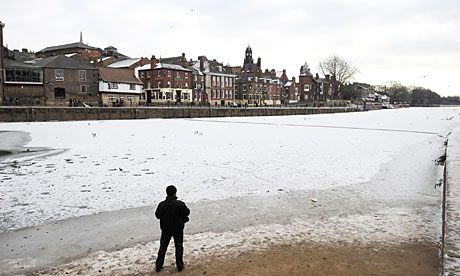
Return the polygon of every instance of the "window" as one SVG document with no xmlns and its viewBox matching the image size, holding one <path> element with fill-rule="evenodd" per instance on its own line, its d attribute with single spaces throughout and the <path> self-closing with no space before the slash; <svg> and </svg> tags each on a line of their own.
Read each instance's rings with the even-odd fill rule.
<svg viewBox="0 0 460 276">
<path fill-rule="evenodd" d="M 233 98 L 232 95 L 232 90 L 229 90 L 229 98 L 232 99 Z"/>
<path fill-rule="evenodd" d="M 151 85 L 150 80 L 147 84 L 147 89 L 151 89 Z"/>
<path fill-rule="evenodd" d="M 252 85 L 249 85 L 249 90 L 252 90 Z"/>
<path fill-rule="evenodd" d="M 304 91 L 309 91 L 309 84 L 304 84 Z"/>
<path fill-rule="evenodd" d="M 65 97 L 65 88 L 55 88 L 54 90 L 55 94 L 55 98 L 58 99 L 65 99 L 66 95 Z"/>
<path fill-rule="evenodd" d="M 171 77 L 171 71 L 168 70 L 168 77 Z"/>
<path fill-rule="evenodd" d="M 161 81 L 158 81 L 157 84 L 157 88 L 161 88 Z"/>
<path fill-rule="evenodd" d="M 151 78 L 150 77 L 150 72 L 147 72 L 147 79 Z"/>
<path fill-rule="evenodd" d="M 144 72 L 141 72 L 141 78 L 144 78 Z"/>
<path fill-rule="evenodd" d="M 227 88 L 229 84 L 228 79 L 229 78 L 225 77 L 225 85 Z"/>
<path fill-rule="evenodd" d="M 56 81 L 64 81 L 64 70 L 62 69 L 56 69 L 55 72 Z"/>
<path fill-rule="evenodd" d="M 188 83 L 185 83 L 185 89 L 188 89 Z"/>
<path fill-rule="evenodd" d="M 204 81 L 204 76 L 201 76 L 201 81 Z"/>
<path fill-rule="evenodd" d="M 184 100 L 188 100 L 189 98 L 189 94 L 187 93 L 183 93 L 183 98 Z"/>
<path fill-rule="evenodd" d="M 116 102 L 116 97 L 114 96 L 108 96 L 108 101 L 113 103 Z"/>
<path fill-rule="evenodd" d="M 197 89 L 197 83 L 195 81 L 194 85 L 194 89 Z"/>
<path fill-rule="evenodd" d="M 220 86 L 220 79 L 222 78 L 218 77 L 217 78 L 217 86 Z"/>
<path fill-rule="evenodd" d="M 216 86 L 216 77 L 214 76 L 212 76 L 212 86 Z"/>
<path fill-rule="evenodd" d="M 217 98 L 221 98 L 220 90 L 217 90 Z"/>
<path fill-rule="evenodd" d="M 212 90 L 212 98 L 216 98 L 216 90 Z"/>
<path fill-rule="evenodd" d="M 168 81 L 168 86 L 166 87 L 171 88 L 171 83 L 172 82 Z M 169 71 L 168 70 L 168 72 L 169 72 Z"/>
<path fill-rule="evenodd" d="M 79 81 L 84 82 L 86 81 L 86 70 L 79 70 Z"/>
<path fill-rule="evenodd" d="M 178 72 L 176 72 L 176 78 L 180 78 L 180 73 Z"/>
<path fill-rule="evenodd" d="M 110 82 L 108 84 L 108 89 L 118 89 L 118 83 L 114 83 Z"/>
<path fill-rule="evenodd" d="M 194 81 L 196 82 L 198 78 L 197 79 L 197 75 L 194 75 Z"/>
<path fill-rule="evenodd" d="M 136 88 L 135 84 L 130 84 L 130 90 L 135 90 Z"/>
<path fill-rule="evenodd" d="M 86 87 L 87 89 L 86 85 L 84 85 L 80 86 L 81 90 L 80 88 L 81 93 L 86 93 L 87 91 Z"/>
<path fill-rule="evenodd" d="M 158 70 L 157 75 L 159 77 L 161 77 L 161 70 Z"/>
<path fill-rule="evenodd" d="M 6 78 L 5 79 L 6 82 L 30 82 L 43 83 L 43 71 L 40 69 L 24 69 L 6 68 L 5 71 Z"/>
<path fill-rule="evenodd" d="M 188 72 L 185 72 L 185 78 L 188 79 Z"/>
<path fill-rule="evenodd" d="M 232 78 L 229 78 L 229 85 L 231 88 L 232 84 Z"/>
<path fill-rule="evenodd" d="M 243 91 L 246 91 L 246 85 L 243 85 Z"/>
<path fill-rule="evenodd" d="M 134 102 L 134 97 L 132 96 L 127 96 L 127 101 L 130 102 Z"/>
</svg>

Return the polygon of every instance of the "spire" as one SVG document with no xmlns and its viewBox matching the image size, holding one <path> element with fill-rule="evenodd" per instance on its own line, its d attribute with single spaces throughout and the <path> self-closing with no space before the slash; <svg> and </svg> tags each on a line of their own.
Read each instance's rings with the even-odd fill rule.
<svg viewBox="0 0 460 276">
<path fill-rule="evenodd" d="M 83 43 L 83 40 L 82 31 L 80 31 L 80 43 Z"/>
</svg>

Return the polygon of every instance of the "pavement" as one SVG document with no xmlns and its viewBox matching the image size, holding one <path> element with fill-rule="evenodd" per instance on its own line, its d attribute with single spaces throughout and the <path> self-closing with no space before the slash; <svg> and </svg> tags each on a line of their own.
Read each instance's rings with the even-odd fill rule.
<svg viewBox="0 0 460 276">
<path fill-rule="evenodd" d="M 443 263 L 443 275 L 450 276 L 460 275 L 460 129 L 456 129 L 450 136 L 448 145 L 446 162 L 447 170 L 446 168 L 447 178 L 446 184 L 445 221 L 444 250 Z"/>
</svg>

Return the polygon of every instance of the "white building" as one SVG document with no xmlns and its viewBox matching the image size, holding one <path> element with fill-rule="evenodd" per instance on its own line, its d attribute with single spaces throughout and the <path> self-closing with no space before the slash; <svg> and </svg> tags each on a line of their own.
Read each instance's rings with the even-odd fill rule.
<svg viewBox="0 0 460 276">
<path fill-rule="evenodd" d="M 98 67 L 99 73 L 99 89 L 100 103 L 104 106 L 138 106 L 141 93 L 142 93 L 142 82 L 134 75 L 134 71 L 135 70 L 103 67 Z"/>
</svg>

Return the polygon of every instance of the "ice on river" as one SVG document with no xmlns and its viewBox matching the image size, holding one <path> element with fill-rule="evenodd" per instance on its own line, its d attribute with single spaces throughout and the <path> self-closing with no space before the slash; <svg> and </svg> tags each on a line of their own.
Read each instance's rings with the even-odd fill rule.
<svg viewBox="0 0 460 276">
<path fill-rule="evenodd" d="M 419 145 L 431 146 L 424 156 L 433 161 L 442 150 L 444 139 L 452 129 L 460 125 L 460 108 L 411 108 L 368 112 L 314 115 L 304 116 L 173 119 L 16 123 L 0 123 L 1 131 L 22 131 L 30 134 L 31 141 L 23 146 L 25 150 L 42 149 L 35 154 L 4 156 L 0 164 L 0 233 L 68 218 L 134 207 L 154 205 L 164 198 L 166 185 L 173 184 L 178 187 L 179 197 L 187 202 L 197 202 L 208 199 L 226 199 L 231 197 L 275 195 L 281 193 L 310 190 L 321 190 L 333 187 L 359 185 L 367 182 L 381 171 L 382 166 L 409 148 L 417 152 Z M 407 164 L 407 170 L 411 170 L 411 164 Z M 51 149 L 45 154 L 43 148 Z"/>
</svg>

